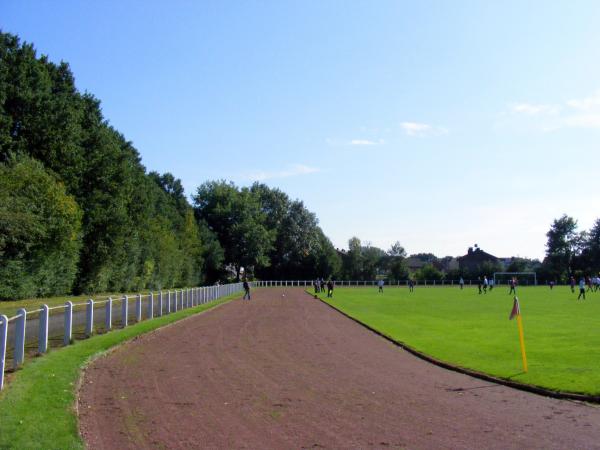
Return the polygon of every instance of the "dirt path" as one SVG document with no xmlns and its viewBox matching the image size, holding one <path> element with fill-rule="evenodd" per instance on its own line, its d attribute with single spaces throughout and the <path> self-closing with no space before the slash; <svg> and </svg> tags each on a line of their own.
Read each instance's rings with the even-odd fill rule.
<svg viewBox="0 0 600 450">
<path fill-rule="evenodd" d="M 429 448 L 468 449 L 552 448 L 571 449 L 600 448 L 600 409 L 577 403 L 550 399 L 496 385 L 433 366 L 405 352 L 309 296 L 300 289 L 272 289 L 255 291 L 252 302 L 236 301 L 145 336 L 96 361 L 86 372 L 79 402 L 81 431 L 90 449 L 156 448 L 161 449 L 217 448 L 278 449 L 321 448 Z"/>
</svg>

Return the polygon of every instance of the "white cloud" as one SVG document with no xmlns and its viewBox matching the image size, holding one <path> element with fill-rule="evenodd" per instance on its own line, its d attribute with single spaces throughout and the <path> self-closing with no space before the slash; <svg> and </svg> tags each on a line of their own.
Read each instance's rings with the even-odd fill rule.
<svg viewBox="0 0 600 450">
<path fill-rule="evenodd" d="M 597 108 L 600 109 L 600 89 L 590 96 L 582 99 L 573 99 L 566 102 L 567 105 L 574 109 L 587 111 L 592 110 Z"/>
<path fill-rule="evenodd" d="M 400 125 L 404 132 L 409 136 L 417 137 L 421 137 L 435 135 L 445 134 L 449 131 L 445 128 L 439 127 L 435 127 L 429 124 L 424 123 L 412 122 L 402 122 Z"/>
<path fill-rule="evenodd" d="M 564 123 L 567 127 L 580 128 L 600 128 L 600 114 L 581 114 L 568 117 L 564 119 Z"/>
<path fill-rule="evenodd" d="M 376 146 L 385 144 L 385 140 L 381 139 L 355 139 L 347 140 L 327 138 L 325 141 L 328 146 L 335 147 L 358 146 Z"/>
<path fill-rule="evenodd" d="M 509 110 L 513 117 L 524 117 L 516 123 L 510 120 L 503 124 L 520 127 L 533 128 L 546 132 L 569 128 L 600 129 L 600 89 L 588 97 L 568 100 L 561 105 L 545 104 L 536 104 L 524 102 L 510 105 Z M 507 114 L 501 114 L 500 117 L 508 118 Z"/>
<path fill-rule="evenodd" d="M 519 103 L 513 105 L 511 109 L 513 113 L 521 114 L 534 115 L 549 114 L 554 115 L 559 113 L 561 108 L 555 105 L 534 104 L 526 103 Z"/>
<path fill-rule="evenodd" d="M 282 178 L 286 178 L 290 177 L 310 174 L 320 172 L 321 169 L 301 164 L 294 164 L 283 170 L 277 171 L 259 171 L 250 173 L 244 176 L 244 179 L 255 181 L 264 181 L 270 179 Z"/>
<path fill-rule="evenodd" d="M 385 143 L 383 139 L 380 139 L 376 141 L 364 139 L 354 139 L 350 141 L 350 145 L 357 146 L 368 146 L 381 145 Z"/>
</svg>

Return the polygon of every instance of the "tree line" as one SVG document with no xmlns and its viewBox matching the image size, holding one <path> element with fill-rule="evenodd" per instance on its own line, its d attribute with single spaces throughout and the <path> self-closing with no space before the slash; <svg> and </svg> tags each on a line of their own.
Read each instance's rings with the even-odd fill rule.
<svg viewBox="0 0 600 450">
<path fill-rule="evenodd" d="M 554 220 L 547 234 L 546 255 L 541 268 L 543 277 L 549 280 L 565 282 L 572 276 L 576 277 L 596 275 L 600 273 L 600 218 L 596 220 L 590 230 L 578 230 L 577 220 L 565 214 L 561 217 Z"/>
<path fill-rule="evenodd" d="M 16 35 L 0 32 L 0 300 L 52 295 L 169 288 L 196 285 L 239 276 L 243 268 L 261 276 L 314 276 L 318 273 L 335 273 L 340 263 L 335 249 L 319 227 L 315 215 L 280 191 L 261 184 L 242 189 L 224 181 L 207 182 L 198 188 L 190 204 L 179 179 L 171 174 L 147 173 L 134 146 L 103 117 L 99 100 L 89 93 L 76 90 L 74 77 L 67 63 L 54 64 L 45 56 L 38 57 L 33 45 L 21 42 Z"/>
</svg>

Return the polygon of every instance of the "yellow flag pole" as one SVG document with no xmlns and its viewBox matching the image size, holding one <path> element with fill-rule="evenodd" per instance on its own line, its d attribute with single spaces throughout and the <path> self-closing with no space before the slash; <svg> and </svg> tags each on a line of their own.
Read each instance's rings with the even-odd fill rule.
<svg viewBox="0 0 600 450">
<path fill-rule="evenodd" d="M 527 373 L 528 371 L 527 361 L 526 354 L 524 339 L 523 327 L 522 322 L 521 316 L 519 313 L 517 316 L 517 320 L 519 332 L 520 345 L 522 356 L 524 372 Z"/>
</svg>

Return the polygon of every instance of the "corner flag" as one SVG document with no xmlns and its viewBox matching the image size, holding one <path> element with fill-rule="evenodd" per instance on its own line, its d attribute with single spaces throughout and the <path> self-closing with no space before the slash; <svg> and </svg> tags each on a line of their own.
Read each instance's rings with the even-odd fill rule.
<svg viewBox="0 0 600 450">
<path fill-rule="evenodd" d="M 518 299 L 519 298 L 515 296 L 514 298 L 514 302 L 512 310 L 509 317 L 509 320 L 511 320 L 517 316 L 520 316 L 520 307 Z"/>
<path fill-rule="evenodd" d="M 523 367 L 525 374 L 528 371 L 526 353 L 524 339 L 523 327 L 522 322 L 518 297 L 515 296 L 512 310 L 508 319 L 511 320 L 515 317 L 517 318 L 519 333 L 520 346 L 522 355 Z"/>
</svg>

